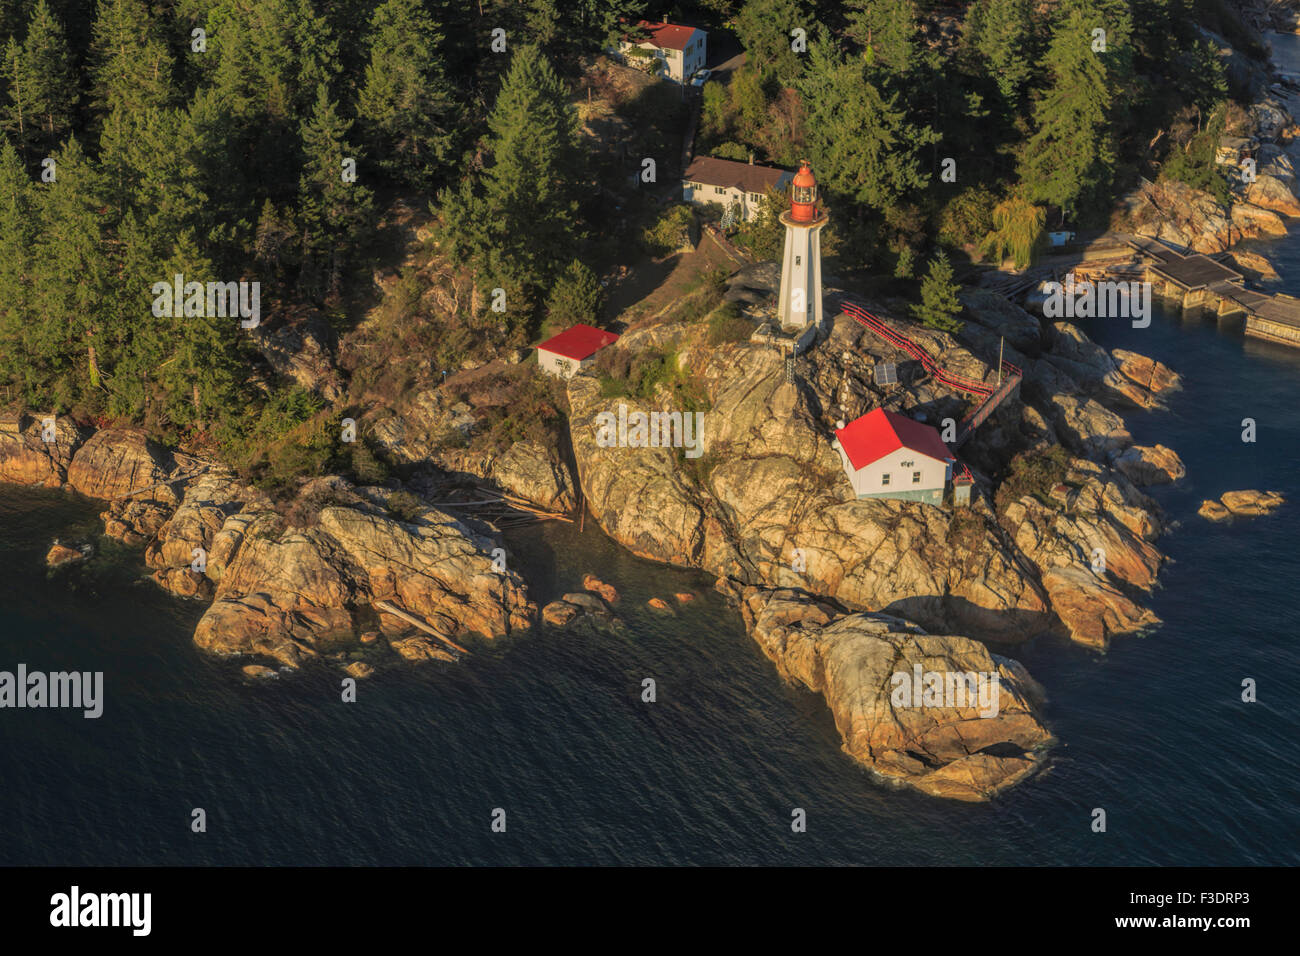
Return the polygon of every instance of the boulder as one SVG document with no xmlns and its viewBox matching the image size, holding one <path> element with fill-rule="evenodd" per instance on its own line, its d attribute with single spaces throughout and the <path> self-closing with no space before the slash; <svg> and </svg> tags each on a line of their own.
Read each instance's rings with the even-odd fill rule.
<svg viewBox="0 0 1300 956">
<path fill-rule="evenodd" d="M 1043 691 L 1018 662 L 989 652 L 983 644 L 962 636 L 927 634 L 906 620 L 878 613 L 840 614 L 794 590 L 750 588 L 744 590 L 742 610 L 749 632 L 783 676 L 825 696 L 847 754 L 884 778 L 941 798 L 983 802 L 1032 774 L 1053 738 L 1038 716 Z"/>
<path fill-rule="evenodd" d="M 1198 513 L 1203 517 L 1217 521 L 1232 517 L 1248 517 L 1269 514 L 1286 502 L 1283 493 L 1272 491 L 1244 490 L 1224 492 L 1219 502 L 1203 501 Z"/>
<path fill-rule="evenodd" d="M 66 482 L 68 469 L 81 440 L 77 430 L 68 419 L 60 417 L 53 420 L 53 428 L 47 431 L 43 426 L 48 416 L 37 414 L 31 416 L 21 415 L 10 416 L 10 427 L 0 430 L 0 482 L 47 487 L 60 487 Z M 51 437 L 53 441 L 45 442 L 44 437 Z"/>
<path fill-rule="evenodd" d="M 1186 469 L 1176 452 L 1166 446 L 1158 444 L 1154 446 L 1133 446 L 1120 453 L 1114 460 L 1113 465 L 1136 485 L 1141 486 L 1172 483 L 1185 476 Z"/>
<path fill-rule="evenodd" d="M 287 321 L 263 323 L 248 332 L 252 342 L 276 373 L 319 395 L 327 401 L 334 402 L 343 396 L 343 379 L 333 360 L 334 334 L 325 318 L 317 313 Z"/>
<path fill-rule="evenodd" d="M 243 675 L 252 679 L 266 679 L 278 677 L 278 673 L 273 669 L 264 665 L 251 664 L 241 667 Z"/>
<path fill-rule="evenodd" d="M 151 489 L 153 499 L 164 502 L 175 502 L 175 493 L 164 484 L 173 468 L 170 455 L 139 432 L 114 429 L 104 429 L 97 432 L 78 448 L 67 471 L 67 483 L 73 489 L 89 497 L 111 499 Z"/>
<path fill-rule="evenodd" d="M 588 592 L 574 592 L 563 595 L 559 600 L 547 604 L 542 613 L 543 620 L 552 627 L 559 629 L 574 629 L 578 628 L 601 629 L 619 628 L 620 624 L 602 598 Z"/>
<path fill-rule="evenodd" d="M 598 595 L 610 605 L 617 603 L 620 595 L 614 586 L 604 582 L 593 574 L 587 573 L 583 579 L 583 588 Z"/>
<path fill-rule="evenodd" d="M 45 560 L 47 567 L 56 568 L 79 563 L 88 559 L 89 553 L 76 548 L 64 545 L 56 541 L 51 547 L 47 553 Z"/>
<path fill-rule="evenodd" d="M 1042 575 L 1042 582 L 1051 599 L 1052 605 L 1073 641 L 1098 650 L 1106 650 L 1113 636 L 1132 633 L 1154 626 L 1161 622 L 1151 611 L 1141 608 L 1113 585 L 1086 567 L 1070 566 L 1049 569 Z"/>
</svg>

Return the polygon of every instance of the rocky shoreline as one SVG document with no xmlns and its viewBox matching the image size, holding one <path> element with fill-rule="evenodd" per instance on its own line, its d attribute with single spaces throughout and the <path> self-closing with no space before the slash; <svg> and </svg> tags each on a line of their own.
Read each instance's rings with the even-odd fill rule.
<svg viewBox="0 0 1300 956">
<path fill-rule="evenodd" d="M 518 437 L 481 454 L 468 443 L 512 398 L 505 377 L 535 374 L 514 355 L 465 362 L 451 390 L 428 374 L 395 402 L 352 388 L 330 353 L 363 355 L 371 331 L 364 325 L 334 346 L 326 335 L 270 329 L 279 371 L 330 401 L 359 403 L 367 435 L 395 463 L 486 482 L 548 511 L 586 510 L 604 533 L 633 554 L 669 565 L 708 571 L 741 616 L 748 632 L 785 678 L 824 696 L 851 758 L 880 778 L 946 799 L 986 800 L 1037 771 L 1054 740 L 1042 717 L 1045 692 L 1008 652 L 1048 632 L 1102 652 L 1116 639 L 1160 624 L 1145 604 L 1165 560 L 1156 543 L 1169 522 L 1144 488 L 1179 481 L 1186 471 L 1174 448 L 1135 445 L 1122 415 L 1157 408 L 1181 383 L 1177 372 L 1132 350 L 1105 350 L 1069 321 L 1044 321 L 990 292 L 970 288 L 962 296 L 967 325 L 956 337 L 909 322 L 898 303 L 872 303 L 872 309 L 957 374 L 992 383 L 1000 356 L 1025 370 L 1019 393 L 1000 407 L 961 454 L 976 478 L 969 508 L 854 497 L 829 441 L 836 423 L 880 406 L 932 422 L 963 418 L 969 400 L 907 365 L 908 357 L 841 314 L 797 362 L 791 383 L 779 352 L 751 342 L 713 342 L 706 326 L 658 316 L 627 329 L 612 351 L 662 353 L 702 402 L 704 457 L 686 458 L 679 449 L 602 447 L 595 422 L 612 404 L 598 377 L 579 374 L 564 389 L 563 443 Z M 46 429 L 35 415 L 0 421 L 0 481 L 67 489 L 105 501 L 104 533 L 142 550 L 155 583 L 178 597 L 208 602 L 193 639 L 206 653 L 251 659 L 244 672 L 255 679 L 324 659 L 364 678 L 386 653 L 408 661 L 455 660 L 464 641 L 548 629 L 619 630 L 615 588 L 594 578 L 539 610 L 522 575 L 503 566 L 499 528 L 421 499 L 419 481 L 397 491 L 324 476 L 302 481 L 291 501 L 276 502 L 220 463 L 159 447 L 134 430 L 82 428 L 62 417 Z M 1289 155 L 1279 146 L 1263 154 L 1257 181 L 1229 210 L 1172 185 L 1145 184 L 1124 208 L 1135 229 L 1205 251 L 1222 252 L 1245 237 L 1275 235 L 1300 208 Z M 999 690 L 996 714 L 982 713 L 970 701 L 902 708 L 894 699 L 893 678 L 914 668 L 920 673 L 992 675 Z M 1212 520 L 1273 510 L 1281 496 L 1230 493 L 1201 509 Z M 651 398 L 618 398 L 636 411 L 680 411 L 681 394 L 662 384 Z M 1269 101 L 1253 117 L 1285 140 L 1296 130 L 1285 110 Z M 900 384 L 878 385 L 872 368 L 883 361 L 900 363 Z M 436 261 L 421 267 L 433 288 L 455 273 Z M 677 613 L 662 599 L 652 609 Z"/>
</svg>

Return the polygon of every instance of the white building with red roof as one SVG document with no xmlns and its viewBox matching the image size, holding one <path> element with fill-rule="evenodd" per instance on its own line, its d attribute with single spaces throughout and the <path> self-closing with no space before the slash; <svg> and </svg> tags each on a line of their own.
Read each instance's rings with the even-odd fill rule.
<svg viewBox="0 0 1300 956">
<path fill-rule="evenodd" d="M 641 20 L 634 26 L 638 36 L 645 35 L 645 39 L 622 40 L 618 51 L 625 56 L 634 48 L 641 50 L 658 60 L 665 76 L 679 83 L 685 83 L 699 70 L 704 67 L 707 57 L 707 31 L 692 27 L 664 22 L 657 23 Z"/>
<path fill-rule="evenodd" d="M 585 324 L 577 324 L 535 346 L 538 352 L 538 362 L 543 371 L 569 379 L 582 368 L 593 364 L 597 351 L 618 341 L 620 335 Z"/>
<path fill-rule="evenodd" d="M 890 498 L 920 501 L 936 505 L 942 505 L 946 484 L 951 475 L 951 466 L 956 459 L 935 428 L 893 411 L 877 408 L 836 431 L 833 446 L 839 453 L 844 467 L 858 498 Z"/>
</svg>

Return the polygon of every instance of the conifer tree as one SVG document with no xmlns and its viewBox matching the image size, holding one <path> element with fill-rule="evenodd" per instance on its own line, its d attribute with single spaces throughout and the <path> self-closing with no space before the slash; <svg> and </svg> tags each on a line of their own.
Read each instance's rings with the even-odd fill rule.
<svg viewBox="0 0 1300 956">
<path fill-rule="evenodd" d="M 937 135 L 928 127 L 918 127 L 909 120 L 896 95 L 886 96 L 868 77 L 869 66 L 862 61 L 849 61 L 830 51 L 825 44 L 817 43 L 810 50 L 810 64 L 797 87 L 809 111 L 806 122 L 807 140 L 821 182 L 843 196 L 880 212 L 897 202 L 909 191 L 925 187 L 928 181 L 922 170 L 918 154 L 919 149 L 936 141 Z"/>
<path fill-rule="evenodd" d="M 94 25 L 91 48 L 94 103 L 104 117 L 121 110 L 122 116 L 140 110 L 168 105 L 175 99 L 172 57 L 162 36 L 161 25 L 151 15 L 145 0 L 100 0 Z"/>
<path fill-rule="evenodd" d="M 302 126 L 301 137 L 304 160 L 299 186 L 300 217 L 303 228 L 302 248 L 303 268 L 299 284 L 310 294 L 317 297 L 337 294 L 349 246 L 356 242 L 372 206 L 371 192 L 360 180 L 361 158 L 346 138 L 353 121 L 342 119 L 324 84 L 318 87 L 316 103 L 311 115 Z M 345 159 L 356 163 L 357 181 L 351 179 L 350 164 L 345 166 Z"/>
<path fill-rule="evenodd" d="M 547 328 L 558 332 L 576 323 L 594 324 L 605 299 L 605 293 L 596 274 L 580 260 L 574 259 L 556 281 L 546 301 L 547 319 Z"/>
<path fill-rule="evenodd" d="M 30 383 L 33 371 L 25 346 L 25 325 L 32 320 L 30 278 L 32 241 L 39 230 L 34 211 L 31 181 L 14 146 L 6 138 L 0 146 L 0 382 Z M 23 394 L 24 400 L 31 401 L 31 394 Z"/>
<path fill-rule="evenodd" d="M 390 0 L 377 8 L 371 21 L 370 58 L 357 107 L 364 124 L 370 151 L 390 176 L 414 185 L 429 185 L 449 156 L 452 138 L 448 131 L 452 99 L 450 85 L 442 72 L 439 48 L 444 40 L 431 17 L 425 12 L 419 0 Z"/>
<path fill-rule="evenodd" d="M 105 305 L 113 301 L 109 281 L 112 269 L 106 253 L 101 180 L 75 138 L 71 138 L 56 155 L 57 181 L 39 184 L 37 205 L 41 228 L 33 243 L 33 313 L 41 319 L 27 324 L 26 347 L 48 386 L 48 399 L 63 411 L 80 402 L 98 408 L 103 398 L 91 386 L 90 349 L 96 349 L 96 359 L 101 365 L 112 358 L 105 355 L 102 338 L 107 320 Z"/>
<path fill-rule="evenodd" d="M 846 34 L 867 51 L 868 62 L 881 72 L 901 78 L 916 66 L 917 48 L 920 37 L 916 0 L 849 0 L 849 24 Z"/>
<path fill-rule="evenodd" d="M 1024 146 L 1019 173 L 1030 201 L 1055 204 L 1072 217 L 1084 203 L 1102 203 L 1107 197 L 1116 161 L 1109 111 L 1116 91 L 1101 54 L 1093 51 L 1094 40 L 1088 20 L 1077 9 L 1056 29 L 1046 57 L 1052 76 L 1052 84 L 1034 108 L 1035 132 Z"/>
<path fill-rule="evenodd" d="M 5 82 L 4 127 L 25 159 L 29 162 L 52 151 L 69 130 L 77 97 L 77 85 L 71 72 L 71 57 L 62 26 L 44 0 L 38 0 L 27 27 L 26 39 L 20 43 L 15 35 L 6 42 L 0 69 Z"/>
<path fill-rule="evenodd" d="M 995 81 L 1004 102 L 1014 110 L 1018 105 L 1032 75 L 1035 59 L 1033 5 L 1030 0 L 978 0 L 970 9 L 967 21 L 967 40 L 983 59 L 988 73 Z"/>
<path fill-rule="evenodd" d="M 919 305 L 914 305 L 911 310 L 913 317 L 928 327 L 952 333 L 960 330 L 964 324 L 956 318 L 963 309 L 958 297 L 960 286 L 953 279 L 953 270 L 945 252 L 941 250 L 931 259 L 927 273 L 921 284 L 921 301 Z"/>
<path fill-rule="evenodd" d="M 575 184 L 580 172 L 575 150 L 576 120 L 563 83 L 536 46 L 524 46 L 515 53 L 488 121 L 490 134 L 486 143 L 492 159 L 482 175 L 480 195 L 468 183 L 445 198 L 441 218 L 449 227 L 453 244 L 466 250 L 492 284 L 508 290 L 508 300 L 517 297 L 523 300 L 511 314 L 521 315 L 572 256 L 573 246 L 579 235 Z"/>
</svg>

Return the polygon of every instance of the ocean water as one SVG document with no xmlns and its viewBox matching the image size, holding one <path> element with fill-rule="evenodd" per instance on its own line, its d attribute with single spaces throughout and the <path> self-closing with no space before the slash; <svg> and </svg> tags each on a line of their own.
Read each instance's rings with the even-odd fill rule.
<svg viewBox="0 0 1300 956">
<path fill-rule="evenodd" d="M 106 701 L 101 719 L 53 710 L 0 710 L 0 864 L 528 864 L 1227 865 L 1300 863 L 1299 653 L 1295 602 L 1300 534 L 1300 351 L 1250 340 L 1215 319 L 1158 315 L 1147 330 L 1094 319 L 1086 330 L 1099 341 L 1156 356 L 1184 374 L 1186 385 L 1165 410 L 1126 416 L 1137 441 L 1173 446 L 1189 467 L 1184 483 L 1154 491 L 1175 527 L 1160 543 L 1171 559 L 1151 603 L 1165 624 L 1145 637 L 1119 638 L 1106 656 L 1043 638 L 1017 654 L 1051 694 L 1045 717 L 1060 741 L 1043 773 L 986 805 L 958 804 L 880 786 L 846 756 L 822 698 L 782 682 L 704 575 L 657 566 L 624 553 L 593 527 L 534 526 L 508 540 L 540 603 L 576 586 L 592 570 L 620 588 L 626 634 L 597 636 L 528 634 L 474 645 L 459 664 L 395 665 L 360 683 L 357 703 L 342 703 L 339 672 L 324 665 L 265 683 L 244 681 L 236 663 L 204 657 L 189 640 L 201 606 L 172 599 L 145 580 L 140 553 L 105 542 L 91 564 L 50 575 L 41 560 L 52 538 L 97 535 L 96 504 L 65 493 L 0 487 L 0 668 L 103 670 Z M 1284 489 L 1294 500 L 1273 516 L 1217 526 L 1195 516 L 1200 499 L 1238 488 Z M 679 591 L 697 595 L 672 618 L 645 611 L 646 599 Z M 1300 289 L 1300 238 L 1270 250 Z M 1239 700 L 1244 678 L 1258 681 L 1258 703 Z M 807 811 L 807 833 L 791 833 L 791 810 Z M 207 833 L 190 832 L 192 809 L 206 810 Z M 1106 809 L 1107 833 L 1091 832 L 1093 808 Z M 639 699 L 646 676 L 657 681 L 657 703 Z M 1257 421 L 1257 442 L 1240 441 L 1245 417 Z M 506 810 L 506 832 L 490 829 L 495 808 Z"/>
</svg>

